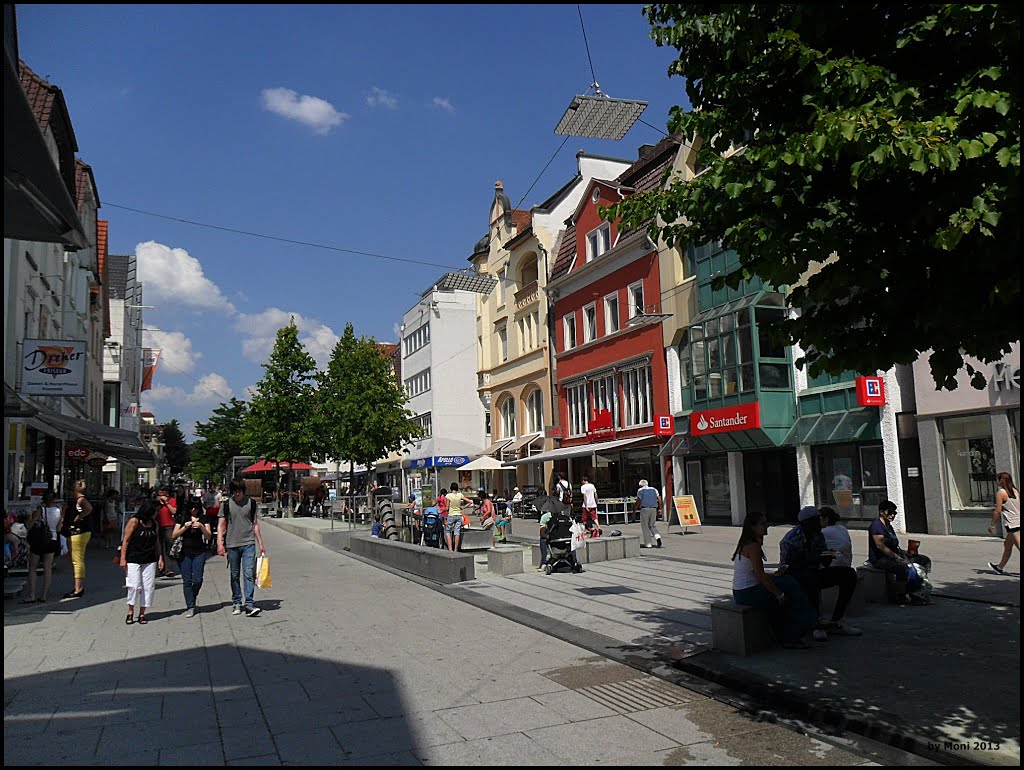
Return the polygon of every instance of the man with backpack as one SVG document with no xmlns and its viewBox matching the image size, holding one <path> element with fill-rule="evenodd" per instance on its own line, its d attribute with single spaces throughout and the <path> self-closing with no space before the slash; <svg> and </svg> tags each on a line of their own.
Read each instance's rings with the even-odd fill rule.
<svg viewBox="0 0 1024 770">
<path fill-rule="evenodd" d="M 261 556 L 266 554 L 257 517 L 257 503 L 246 495 L 244 481 L 240 479 L 232 479 L 229 487 L 230 497 L 220 508 L 217 537 L 218 554 L 226 556 L 230 570 L 230 580 L 232 592 L 233 615 L 244 614 L 248 617 L 257 617 L 262 609 L 254 606 L 254 597 L 256 573 L 256 548 L 258 544 Z M 240 583 L 240 577 L 244 584 L 244 610 L 243 605 L 243 587 Z"/>
</svg>

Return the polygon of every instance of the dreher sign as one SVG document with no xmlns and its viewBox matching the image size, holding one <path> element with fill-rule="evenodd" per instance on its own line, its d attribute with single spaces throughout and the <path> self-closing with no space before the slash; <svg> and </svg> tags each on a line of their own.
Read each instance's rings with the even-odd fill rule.
<svg viewBox="0 0 1024 770">
<path fill-rule="evenodd" d="M 85 342 L 76 340 L 54 340 L 24 339 L 21 363 L 22 371 L 21 393 L 27 395 L 80 396 L 85 394 L 85 371 L 86 357 Z"/>
<path fill-rule="evenodd" d="M 760 428 L 760 419 L 759 406 L 757 402 L 690 413 L 690 434 L 696 436 Z"/>
</svg>

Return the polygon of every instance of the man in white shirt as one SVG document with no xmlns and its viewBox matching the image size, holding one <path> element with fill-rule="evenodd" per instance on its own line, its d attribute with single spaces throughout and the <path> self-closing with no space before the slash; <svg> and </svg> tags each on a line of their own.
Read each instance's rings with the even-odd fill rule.
<svg viewBox="0 0 1024 770">
<path fill-rule="evenodd" d="M 590 480 L 589 475 L 583 475 L 580 490 L 583 499 L 582 504 L 582 521 L 591 537 L 597 537 L 601 535 L 601 531 L 598 520 L 597 513 L 598 504 L 597 499 L 597 491 L 595 486 Z"/>
</svg>

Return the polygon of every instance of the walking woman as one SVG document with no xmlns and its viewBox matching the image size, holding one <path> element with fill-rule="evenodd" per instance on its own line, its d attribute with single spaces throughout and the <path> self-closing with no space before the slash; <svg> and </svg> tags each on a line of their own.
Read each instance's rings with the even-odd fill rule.
<svg viewBox="0 0 1024 770">
<path fill-rule="evenodd" d="M 999 472 L 996 477 L 999 488 L 996 494 L 996 502 L 991 524 L 987 527 L 989 532 L 993 532 L 997 522 L 1002 521 L 1005 537 L 1002 557 L 998 564 L 989 562 L 990 567 L 999 574 L 1003 574 L 1005 567 L 1011 556 L 1014 546 L 1020 551 L 1020 500 L 1019 493 L 1009 473 L 1005 472 Z"/>
<path fill-rule="evenodd" d="M 181 552 L 178 559 L 186 608 L 185 616 L 190 619 L 196 615 L 196 601 L 203 582 L 205 563 L 207 556 L 207 543 L 212 539 L 212 530 L 206 519 L 206 510 L 201 499 L 192 497 L 184 507 L 177 510 L 175 517 L 175 526 L 172 532 L 172 542 L 180 536 L 182 539 Z"/>
<path fill-rule="evenodd" d="M 55 495 L 48 491 L 43 494 L 41 507 L 33 512 L 28 525 L 30 530 L 37 520 L 42 517 L 49 531 L 50 537 L 48 544 L 38 545 L 31 545 L 28 563 L 28 580 L 29 596 L 20 603 L 46 603 L 52 580 L 52 569 L 55 555 L 60 551 L 59 533 L 63 516 L 61 507 L 55 504 Z M 36 598 L 36 581 L 38 566 L 42 563 L 44 572 L 42 597 Z"/>
<path fill-rule="evenodd" d="M 803 638 L 817 622 L 816 614 L 798 581 L 794 577 L 778 575 L 770 576 L 764 572 L 765 555 L 763 549 L 763 541 L 768 529 L 766 518 L 762 513 L 748 513 L 743 523 L 740 538 L 733 556 L 733 594 L 736 604 L 759 607 L 768 610 L 770 623 L 776 637 L 787 649 L 807 649 L 811 645 Z"/>
<path fill-rule="evenodd" d="M 85 480 L 75 481 L 73 499 L 68 501 L 64 513 L 62 534 L 68 539 L 74 575 L 74 591 L 65 594 L 63 598 L 68 599 L 80 598 L 84 593 L 84 581 L 86 573 L 85 556 L 87 546 L 92 536 L 92 519 L 93 507 L 85 496 L 86 488 Z"/>
<path fill-rule="evenodd" d="M 146 610 L 152 607 L 155 593 L 155 581 L 157 570 L 163 570 L 164 563 L 161 535 L 156 520 L 156 507 L 153 501 L 147 499 L 142 501 L 136 513 L 126 526 L 122 542 L 120 565 L 125 571 L 127 592 L 127 615 L 125 621 L 127 625 L 134 624 L 134 607 L 139 606 L 138 624 L 147 624 Z"/>
</svg>

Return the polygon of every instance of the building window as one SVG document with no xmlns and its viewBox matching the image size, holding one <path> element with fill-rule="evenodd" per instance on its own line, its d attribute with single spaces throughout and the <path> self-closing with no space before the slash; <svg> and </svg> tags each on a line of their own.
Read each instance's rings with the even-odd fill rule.
<svg viewBox="0 0 1024 770">
<path fill-rule="evenodd" d="M 786 312 L 783 308 L 754 307 L 754 319 L 757 326 L 758 354 L 758 373 L 761 389 L 790 389 L 790 368 L 784 343 L 773 335 L 770 328 L 772 324 L 785 317 Z"/>
<path fill-rule="evenodd" d="M 526 433 L 538 433 L 543 432 L 544 428 L 543 397 L 541 389 L 533 389 L 526 399 Z"/>
<path fill-rule="evenodd" d="M 428 321 L 404 337 L 403 341 L 404 351 L 404 355 L 407 356 L 416 351 L 422 348 L 430 342 L 430 328 Z"/>
<path fill-rule="evenodd" d="M 630 285 L 628 288 L 628 293 L 629 305 L 628 310 L 630 319 L 644 312 L 644 302 L 643 283 L 641 281 Z"/>
<path fill-rule="evenodd" d="M 515 438 L 517 434 L 516 423 L 516 403 L 514 397 L 508 396 L 502 403 L 500 410 L 501 415 L 502 431 L 501 438 Z"/>
<path fill-rule="evenodd" d="M 541 343 L 541 337 L 540 314 L 539 310 L 532 313 L 533 325 L 532 333 L 533 347 L 535 348 L 539 347 Z"/>
<path fill-rule="evenodd" d="M 598 378 L 591 381 L 591 390 L 594 412 L 606 410 L 612 415 L 613 427 L 617 429 L 621 425 L 618 407 L 618 391 L 616 385 L 616 378 L 612 373 Z"/>
<path fill-rule="evenodd" d="M 592 342 L 597 336 L 597 329 L 596 306 L 593 302 L 583 308 L 583 339 L 584 343 Z"/>
<path fill-rule="evenodd" d="M 568 424 L 569 436 L 583 436 L 586 432 L 589 411 L 587 401 L 587 390 L 586 383 L 579 384 L 566 388 L 566 396 L 568 412 Z"/>
<path fill-rule="evenodd" d="M 961 510 L 971 508 L 989 508 L 993 506 L 997 487 L 995 459 L 990 417 L 986 414 L 945 418 L 941 421 L 946 461 L 948 490 L 951 510 Z"/>
<path fill-rule="evenodd" d="M 423 431 L 422 438 L 427 438 L 431 437 L 432 433 L 431 413 L 427 412 L 412 419 L 412 422 L 420 427 Z"/>
<path fill-rule="evenodd" d="M 564 337 L 564 350 L 571 350 L 577 346 L 577 342 L 575 320 L 575 313 L 570 313 L 563 317 Z"/>
<path fill-rule="evenodd" d="M 652 409 L 650 369 L 650 365 L 621 372 L 622 402 L 622 424 L 624 428 L 631 428 L 652 423 Z"/>
<path fill-rule="evenodd" d="M 506 283 L 508 270 L 507 265 L 501 269 L 499 273 L 498 288 L 498 305 L 501 306 L 505 305 L 507 288 Z"/>
<path fill-rule="evenodd" d="M 536 256 L 532 256 L 524 260 L 520 268 L 520 286 L 525 287 L 538 281 L 538 262 Z"/>
<path fill-rule="evenodd" d="M 507 361 L 509 357 L 508 350 L 508 337 L 506 328 L 503 327 L 498 330 L 499 344 L 501 352 L 501 361 L 503 362 Z"/>
<path fill-rule="evenodd" d="M 431 386 L 431 381 L 430 370 L 426 369 L 406 379 L 405 384 L 406 390 L 410 398 L 417 396 L 430 390 Z"/>
<path fill-rule="evenodd" d="M 587 234 L 587 248 L 586 261 L 589 262 L 608 251 L 610 247 L 610 224 L 606 223 Z"/>
<path fill-rule="evenodd" d="M 617 293 L 609 295 L 604 298 L 605 328 L 606 335 L 619 331 L 620 327 L 619 310 L 619 301 Z"/>
</svg>

